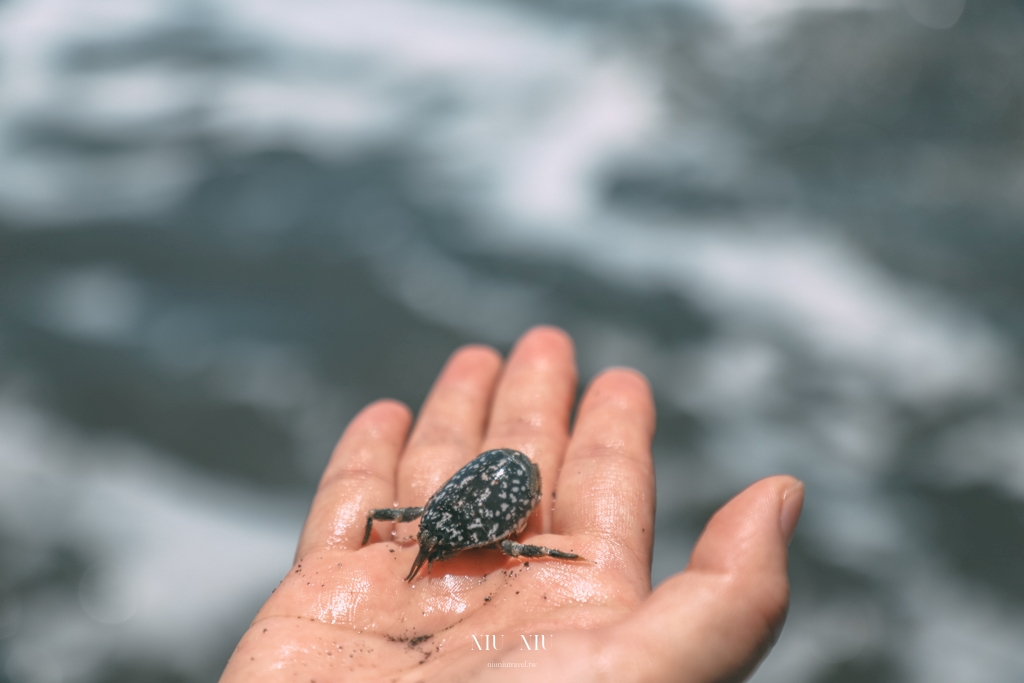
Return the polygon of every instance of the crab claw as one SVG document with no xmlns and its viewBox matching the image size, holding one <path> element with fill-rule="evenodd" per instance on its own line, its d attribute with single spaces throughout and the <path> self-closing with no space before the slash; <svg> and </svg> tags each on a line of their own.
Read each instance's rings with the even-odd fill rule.
<svg viewBox="0 0 1024 683">
<path fill-rule="evenodd" d="M 429 548 L 425 546 L 421 546 L 419 551 L 414 561 L 409 573 L 405 579 L 406 582 L 411 582 L 423 565 L 428 559 L 432 548 Z"/>
</svg>

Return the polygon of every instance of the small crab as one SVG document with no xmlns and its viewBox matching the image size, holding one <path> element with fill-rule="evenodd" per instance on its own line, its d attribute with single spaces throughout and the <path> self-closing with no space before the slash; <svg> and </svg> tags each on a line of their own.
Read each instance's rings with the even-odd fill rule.
<svg viewBox="0 0 1024 683">
<path fill-rule="evenodd" d="M 582 559 L 578 555 L 541 546 L 520 544 L 510 539 L 525 528 L 530 514 L 541 498 L 541 478 L 539 468 L 522 453 L 511 449 L 496 449 L 482 453 L 458 471 L 421 507 L 373 509 L 368 514 L 363 546 L 369 541 L 374 521 L 406 522 L 421 518 L 417 539 L 420 549 L 405 581 L 411 581 L 426 561 L 429 569 L 433 562 L 450 558 L 467 549 L 485 547 L 499 547 L 508 556 L 536 557 L 547 556 L 570 560 Z"/>
</svg>

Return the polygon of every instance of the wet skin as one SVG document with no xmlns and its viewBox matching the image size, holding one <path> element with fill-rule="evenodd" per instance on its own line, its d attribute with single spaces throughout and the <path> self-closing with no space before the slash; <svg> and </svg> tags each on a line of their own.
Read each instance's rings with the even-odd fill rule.
<svg viewBox="0 0 1024 683">
<path fill-rule="evenodd" d="M 300 539 L 295 565 L 261 609 L 228 663 L 221 681 L 541 680 L 691 681 L 695 683 L 740 680 L 755 667 L 778 635 L 787 607 L 786 549 L 803 501 L 803 484 L 785 475 L 762 480 L 739 494 L 713 517 L 694 550 L 689 566 L 651 593 L 650 570 L 654 507 L 654 476 L 649 447 L 654 428 L 654 405 L 646 379 L 631 369 L 609 369 L 594 379 L 581 399 L 572 433 L 569 426 L 577 384 L 571 339 L 558 329 L 541 327 L 522 336 L 505 364 L 494 350 L 476 345 L 458 350 L 442 370 L 410 434 L 411 414 L 394 401 L 374 402 L 353 419 L 331 457 Z M 369 509 L 421 506 L 455 472 L 482 451 L 509 447 L 525 453 L 541 469 L 542 496 L 518 542 L 574 551 L 588 561 L 511 558 L 494 549 L 471 549 L 403 581 L 419 549 L 415 539 L 417 523 L 376 522 L 369 545 L 360 546 Z M 545 635 L 546 651 L 523 651 L 522 636 Z M 477 648 L 491 635 L 504 636 L 498 651 Z M 500 661 L 533 663 L 529 669 L 495 668 Z"/>
</svg>

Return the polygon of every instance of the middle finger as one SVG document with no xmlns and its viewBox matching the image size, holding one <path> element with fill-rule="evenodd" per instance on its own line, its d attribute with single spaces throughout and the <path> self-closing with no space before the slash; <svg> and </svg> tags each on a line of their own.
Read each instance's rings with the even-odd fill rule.
<svg viewBox="0 0 1024 683">
<path fill-rule="evenodd" d="M 531 519 L 529 529 L 537 534 L 549 532 L 554 489 L 568 440 L 570 416 L 575 394 L 577 375 L 572 341 L 564 331 L 552 327 L 538 327 L 527 332 L 517 343 L 510 355 L 496 391 L 491 417 L 482 449 L 511 448 L 524 453 L 541 468 L 542 498 L 538 507 L 540 512 Z"/>
<path fill-rule="evenodd" d="M 397 501 L 400 506 L 422 506 L 433 493 L 463 465 L 477 454 L 484 431 L 494 388 L 502 363 L 500 355 L 489 347 L 475 345 L 461 348 L 453 354 L 438 377 L 424 404 L 398 466 L 397 487 Z"/>
</svg>

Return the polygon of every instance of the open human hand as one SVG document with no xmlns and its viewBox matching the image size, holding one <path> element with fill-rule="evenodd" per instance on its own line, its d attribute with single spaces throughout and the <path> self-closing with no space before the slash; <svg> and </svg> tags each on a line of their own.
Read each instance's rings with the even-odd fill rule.
<svg viewBox="0 0 1024 683">
<path fill-rule="evenodd" d="M 611 368 L 594 379 L 585 393 L 570 431 L 577 379 L 571 339 L 558 329 L 540 326 L 523 335 L 505 363 L 493 349 L 470 345 L 455 352 L 437 379 L 412 430 L 410 410 L 395 401 L 374 402 L 352 420 L 330 458 L 300 538 L 295 564 L 258 614 L 229 660 L 221 683 L 258 682 L 540 680 L 679 681 L 705 683 L 743 680 L 758 665 L 780 632 L 788 604 L 787 547 L 803 503 L 803 484 L 789 476 L 770 477 L 747 488 L 714 515 L 695 547 L 688 567 L 652 592 L 650 582 L 655 490 L 650 445 L 654 429 L 654 405 L 647 382 L 637 371 Z M 526 453 L 541 471 L 542 498 L 517 540 L 577 554 L 586 560 L 509 558 L 496 549 L 472 549 L 419 572 L 410 583 L 404 580 L 419 549 L 415 541 L 416 523 L 377 523 L 370 544 L 360 545 L 369 509 L 421 505 L 461 467 L 484 450 L 507 447 Z"/>
</svg>

